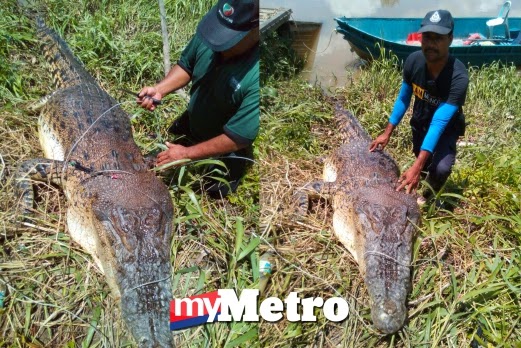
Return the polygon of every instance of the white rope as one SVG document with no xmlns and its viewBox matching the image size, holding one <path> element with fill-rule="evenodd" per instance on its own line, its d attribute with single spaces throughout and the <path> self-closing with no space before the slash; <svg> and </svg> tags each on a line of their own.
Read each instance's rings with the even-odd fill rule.
<svg viewBox="0 0 521 348">
<path fill-rule="evenodd" d="M 168 276 L 162 279 L 156 280 L 149 282 L 138 285 L 128 290 L 128 291 L 132 291 L 138 288 L 153 284 L 162 282 L 172 277 L 171 276 L 171 275 Z"/>
</svg>

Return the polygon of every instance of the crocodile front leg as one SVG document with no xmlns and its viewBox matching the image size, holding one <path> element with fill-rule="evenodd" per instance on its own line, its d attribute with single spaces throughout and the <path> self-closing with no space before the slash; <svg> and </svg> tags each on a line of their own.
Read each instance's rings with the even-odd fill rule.
<svg viewBox="0 0 521 348">
<path fill-rule="evenodd" d="M 311 199 L 317 199 L 323 197 L 329 199 L 332 194 L 336 191 L 336 182 L 315 181 L 305 185 L 304 187 L 296 191 L 293 196 L 294 200 L 297 204 L 297 210 L 296 212 L 298 218 L 304 216 L 308 213 L 309 207 L 309 203 Z"/>
<path fill-rule="evenodd" d="M 35 194 L 33 188 L 32 181 L 37 181 L 55 184 L 61 187 L 62 185 L 62 176 L 63 162 L 44 158 L 35 158 L 37 159 L 26 160 L 17 169 L 15 184 L 15 188 L 18 198 L 19 196 L 23 215 L 26 216 L 33 212 L 34 198 Z"/>
</svg>

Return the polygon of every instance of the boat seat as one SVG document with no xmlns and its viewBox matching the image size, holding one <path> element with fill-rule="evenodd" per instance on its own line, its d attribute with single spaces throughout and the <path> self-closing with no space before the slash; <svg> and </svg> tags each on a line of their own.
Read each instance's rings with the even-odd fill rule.
<svg viewBox="0 0 521 348">
<path fill-rule="evenodd" d="M 491 19 L 486 22 L 488 29 L 488 34 L 487 38 L 492 38 L 493 31 L 494 27 L 499 26 L 505 26 L 505 38 L 510 39 L 510 33 L 508 23 L 508 16 L 510 9 L 511 5 L 511 1 L 505 1 L 501 7 L 497 18 Z"/>
</svg>

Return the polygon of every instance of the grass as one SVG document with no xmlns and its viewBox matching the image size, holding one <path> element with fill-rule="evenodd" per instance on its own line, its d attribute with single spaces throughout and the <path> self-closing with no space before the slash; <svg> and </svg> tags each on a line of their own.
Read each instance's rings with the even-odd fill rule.
<svg viewBox="0 0 521 348">
<path fill-rule="evenodd" d="M 464 109 L 468 124 L 466 135 L 461 139 L 454 171 L 440 197 L 452 204 L 451 210 L 441 210 L 432 205 L 424 207 L 413 250 L 413 286 L 408 303 L 409 319 L 404 329 L 393 335 L 384 336 L 373 330 L 369 309 L 369 298 L 355 262 L 345 248 L 336 240 L 331 231 L 332 208 L 324 201 L 316 201 L 307 216 L 294 219 L 295 203 L 291 198 L 296 189 L 321 177 L 322 168 L 319 159 L 328 155 L 339 143 L 338 131 L 333 128 L 331 100 L 295 75 L 289 77 L 284 64 L 281 73 L 274 72 L 264 78 L 261 101 L 261 232 L 264 243 L 260 248 L 275 254 L 276 269 L 267 286 L 266 295 L 284 298 L 292 291 L 298 291 L 300 297 L 320 296 L 324 298 L 343 296 L 351 306 L 348 319 L 340 323 L 329 322 L 322 316 L 314 323 L 291 323 L 283 320 L 275 324 L 262 322 L 260 326 L 261 346 L 270 347 L 465 347 L 478 345 L 492 347 L 521 347 L 521 315 L 520 306 L 521 282 L 519 245 L 521 241 L 521 161 L 521 100 L 516 96 L 521 85 L 516 68 L 494 65 L 481 69 L 470 69 L 470 84 Z M 376 60 L 364 69 L 352 72 L 349 84 L 335 92 L 335 97 L 342 98 L 372 136 L 377 136 L 385 127 L 401 83 L 401 74 L 393 59 Z M 387 147 L 403 172 L 413 160 L 409 121 L 410 109 Z"/>
<path fill-rule="evenodd" d="M 0 278 L 8 287 L 4 305 L 0 310 L 0 347 L 135 347 L 121 319 L 117 303 L 112 299 L 104 279 L 89 256 L 70 240 L 65 221 L 66 200 L 58 188 L 41 184 L 34 227 L 20 226 L 14 222 L 19 214 L 12 188 L 14 168 L 23 160 L 41 156 L 37 133 L 37 115 L 29 107 L 53 90 L 50 74 L 39 50 L 33 24 L 16 5 L 16 1 L 10 0 L 0 8 Z M 47 0 L 38 3 L 48 26 L 57 30 L 100 85 L 118 100 L 129 101 L 122 106 L 131 114 L 135 140 L 145 153 L 154 150 L 167 139 L 166 128 L 186 108 L 186 101 L 176 95 L 168 97 L 160 108 L 152 114 L 134 106 L 130 97 L 119 92 L 120 86 L 138 91 L 144 85 L 153 84 L 163 77 L 160 21 L 157 3 L 138 0 L 120 2 L 81 0 L 72 5 L 61 0 Z M 172 286 L 175 297 L 182 297 L 223 288 L 253 288 L 258 278 L 255 230 L 258 224 L 258 167 L 254 166 L 237 192 L 225 200 L 214 200 L 191 190 L 191 184 L 202 178 L 196 163 L 175 170 L 170 190 L 175 209 L 175 237 L 172 242 Z M 176 333 L 175 339 L 178 347 L 209 347 L 258 346 L 256 323 L 218 323 L 194 328 Z M 167 18 L 171 48 L 171 59 L 174 63 L 196 28 L 197 23 L 213 4 L 211 0 L 200 0 L 196 2 L 180 1 L 166 2 Z"/>
</svg>

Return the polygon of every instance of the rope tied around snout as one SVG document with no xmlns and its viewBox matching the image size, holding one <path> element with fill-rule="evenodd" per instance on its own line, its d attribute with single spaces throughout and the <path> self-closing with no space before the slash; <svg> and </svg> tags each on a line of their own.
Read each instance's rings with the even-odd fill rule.
<svg viewBox="0 0 521 348">
<path fill-rule="evenodd" d="M 158 280 L 154 280 L 146 283 L 141 284 L 129 289 L 128 291 L 132 291 L 138 288 L 144 287 L 145 286 L 162 282 L 167 280 L 172 277 L 170 275 L 166 277 Z"/>
<path fill-rule="evenodd" d="M 381 256 L 383 257 L 391 260 L 397 264 L 403 267 L 409 268 L 413 266 L 413 264 L 406 264 L 396 259 L 391 256 L 381 252 L 375 251 L 368 251 L 364 252 L 364 257 L 367 255 L 374 255 Z"/>
</svg>

